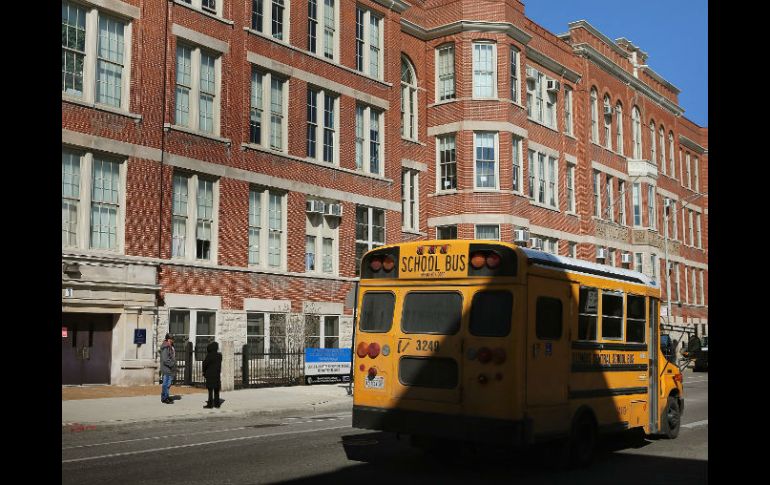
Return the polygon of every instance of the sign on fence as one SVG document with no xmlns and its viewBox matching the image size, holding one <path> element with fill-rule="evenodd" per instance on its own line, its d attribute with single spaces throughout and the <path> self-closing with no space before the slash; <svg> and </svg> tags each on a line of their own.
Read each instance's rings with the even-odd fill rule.
<svg viewBox="0 0 770 485">
<path fill-rule="evenodd" d="M 305 348 L 305 379 L 308 384 L 333 383 L 336 382 L 349 382 L 351 366 L 351 348 L 345 348 L 337 349 Z"/>
</svg>

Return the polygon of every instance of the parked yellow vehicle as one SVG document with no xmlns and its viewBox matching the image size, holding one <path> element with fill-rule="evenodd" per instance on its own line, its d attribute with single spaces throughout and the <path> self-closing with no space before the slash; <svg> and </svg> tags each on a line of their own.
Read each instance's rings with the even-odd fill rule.
<svg viewBox="0 0 770 485">
<path fill-rule="evenodd" d="M 404 243 L 380 247 L 363 255 L 355 334 L 353 427 L 390 431 L 418 436 L 524 446 L 543 441 L 567 439 L 573 463 L 586 464 L 592 455 L 598 433 L 640 428 L 646 433 L 676 438 L 684 405 L 681 374 L 660 351 L 659 310 L 660 288 L 644 274 L 545 253 L 502 242 L 477 240 L 442 240 Z"/>
</svg>

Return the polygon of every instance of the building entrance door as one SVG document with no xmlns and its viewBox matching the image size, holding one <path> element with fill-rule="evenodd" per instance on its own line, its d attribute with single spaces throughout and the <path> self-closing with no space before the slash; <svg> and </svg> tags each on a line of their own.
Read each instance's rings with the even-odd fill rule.
<svg viewBox="0 0 770 485">
<path fill-rule="evenodd" d="M 93 384 L 110 384 L 111 347 L 112 333 L 114 322 L 114 314 L 62 313 L 62 384 L 72 385 Z"/>
</svg>

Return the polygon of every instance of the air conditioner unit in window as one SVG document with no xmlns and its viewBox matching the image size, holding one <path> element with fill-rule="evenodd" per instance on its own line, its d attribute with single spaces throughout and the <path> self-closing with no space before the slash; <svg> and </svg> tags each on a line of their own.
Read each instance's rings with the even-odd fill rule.
<svg viewBox="0 0 770 485">
<path fill-rule="evenodd" d="M 621 256 L 621 260 L 622 264 L 631 264 L 632 262 L 632 254 L 630 253 L 622 253 Z"/>
<path fill-rule="evenodd" d="M 323 201 L 315 200 L 306 200 L 306 212 L 311 213 L 316 213 L 323 214 L 325 205 Z"/>
<path fill-rule="evenodd" d="M 613 113 L 613 108 L 609 105 L 604 105 L 604 115 L 607 116 L 611 116 Z"/>
<path fill-rule="evenodd" d="M 526 69 L 526 75 L 527 79 L 531 79 L 533 80 L 537 79 L 537 72 L 534 68 L 528 67 Z"/>
<path fill-rule="evenodd" d="M 598 247 L 596 251 L 596 258 L 599 259 L 605 259 L 606 257 L 606 249 L 602 247 Z"/>
<path fill-rule="evenodd" d="M 546 87 L 547 91 L 552 92 L 558 92 L 560 88 L 560 82 L 556 80 L 548 79 L 546 85 Z"/>
<path fill-rule="evenodd" d="M 330 216 L 341 217 L 342 213 L 342 208 L 341 204 L 337 203 L 330 203 L 325 206 L 324 214 Z"/>
<path fill-rule="evenodd" d="M 530 248 L 540 250 L 544 249 L 543 248 L 543 240 L 540 238 L 534 237 L 529 239 L 529 243 Z"/>
<path fill-rule="evenodd" d="M 527 230 L 523 229 L 516 229 L 518 230 L 514 230 L 514 242 L 517 243 L 521 244 L 525 244 L 529 242 L 529 234 Z"/>
</svg>

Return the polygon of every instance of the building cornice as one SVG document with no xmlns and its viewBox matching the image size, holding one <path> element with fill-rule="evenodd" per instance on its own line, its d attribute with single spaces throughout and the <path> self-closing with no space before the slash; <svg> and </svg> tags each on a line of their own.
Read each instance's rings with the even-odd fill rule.
<svg viewBox="0 0 770 485">
<path fill-rule="evenodd" d="M 424 41 L 427 41 L 446 36 L 462 32 L 474 32 L 497 33 L 507 34 L 507 35 L 523 44 L 528 44 L 533 36 L 512 24 L 507 22 L 491 22 L 471 20 L 461 20 L 430 29 L 426 29 L 408 20 L 401 18 L 401 30 L 406 33 Z"/>
<path fill-rule="evenodd" d="M 685 110 L 663 96 L 657 93 L 647 85 L 623 69 L 608 58 L 599 52 L 592 46 L 586 43 L 573 45 L 575 54 L 585 57 L 594 62 L 595 64 L 620 80 L 631 86 L 676 116 L 682 116 Z"/>
<path fill-rule="evenodd" d="M 628 59 L 631 56 L 628 52 L 622 49 L 613 41 L 594 27 L 586 20 L 578 20 L 568 24 L 570 30 L 581 28 L 583 28 L 601 40 L 611 48 L 615 52 L 621 56 Z M 562 34 L 560 37 L 570 35 L 568 34 Z"/>
<path fill-rule="evenodd" d="M 703 154 L 707 153 L 707 149 L 703 147 L 694 141 L 680 134 L 679 137 L 679 142 L 686 147 L 699 153 Z"/>
<path fill-rule="evenodd" d="M 531 60 L 556 73 L 558 73 L 568 80 L 574 83 L 578 83 L 582 77 L 578 73 L 566 67 L 540 52 L 529 46 L 526 46 L 526 53 L 528 60 Z"/>
<path fill-rule="evenodd" d="M 373 2 L 381 5 L 400 14 L 412 6 L 408 3 L 401 0 L 372 0 Z"/>
<path fill-rule="evenodd" d="M 662 84 L 676 94 L 680 94 L 681 90 L 671 83 L 663 78 L 648 66 L 646 65 L 638 66 L 654 79 Z"/>
</svg>

